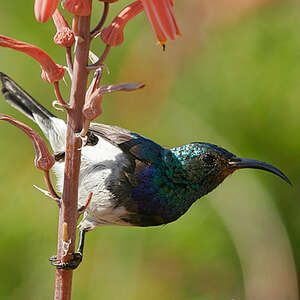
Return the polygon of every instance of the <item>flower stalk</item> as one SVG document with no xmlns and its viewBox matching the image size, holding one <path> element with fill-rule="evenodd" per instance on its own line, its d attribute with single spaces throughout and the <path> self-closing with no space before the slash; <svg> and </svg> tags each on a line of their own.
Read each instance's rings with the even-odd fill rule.
<svg viewBox="0 0 300 300">
<path fill-rule="evenodd" d="M 64 186 L 62 198 L 62 204 L 59 213 L 58 242 L 57 249 L 57 259 L 63 263 L 71 259 L 75 249 L 76 232 L 78 215 L 77 209 L 78 195 L 78 184 L 81 156 L 81 150 L 82 142 L 80 137 L 76 133 L 82 131 L 83 119 L 82 111 L 85 101 L 85 97 L 87 86 L 88 73 L 86 67 L 88 60 L 90 41 L 90 16 L 79 17 L 78 28 L 78 34 L 83 38 L 83 42 L 77 45 L 74 59 L 73 74 L 69 107 L 67 114 L 67 135 L 66 146 L 65 165 Z M 56 275 L 55 299 L 66 300 L 71 299 L 72 276 L 73 270 L 56 269 Z M 70 240 L 70 244 L 66 250 L 64 247 L 64 240 L 63 236 L 64 228 L 64 223 L 66 223 L 68 234 L 68 240 Z"/>
<path fill-rule="evenodd" d="M 72 30 L 66 20 L 57 8 L 59 0 L 35 0 L 34 10 L 36 18 L 39 22 L 45 22 L 52 17 L 57 30 L 54 40 L 55 44 L 65 47 L 67 66 L 71 79 L 70 99 L 67 103 L 60 94 L 59 82 L 64 76 L 65 68 L 55 63 L 48 54 L 36 46 L 0 35 L 0 47 L 7 47 L 21 52 L 34 58 L 40 65 L 42 69 L 42 79 L 50 83 L 54 83 L 54 91 L 59 104 L 64 108 L 67 114 L 67 123 L 66 146 L 64 159 L 65 163 L 63 191 L 61 198 L 57 195 L 50 180 L 49 171 L 55 163 L 55 159 L 40 136 L 28 126 L 8 116 L 0 114 L 0 120 L 5 120 L 24 131 L 30 137 L 36 153 L 35 164 L 37 168 L 44 171 L 44 178 L 50 195 L 59 205 L 58 237 L 57 244 L 57 255 L 53 260 L 58 262 L 56 271 L 55 294 L 54 299 L 59 300 L 71 300 L 72 277 L 73 271 L 68 269 L 59 268 L 60 264 L 64 265 L 74 257 L 76 231 L 78 218 L 85 210 L 91 201 L 93 195 L 91 191 L 86 204 L 78 209 L 78 197 L 79 175 L 81 159 L 81 151 L 83 140 L 88 131 L 90 122 L 102 114 L 101 104 L 104 94 L 121 91 L 134 91 L 145 86 L 140 83 L 131 83 L 107 85 L 100 85 L 104 62 L 112 47 L 121 45 L 124 39 L 123 30 L 129 21 L 144 10 L 156 35 L 158 40 L 163 46 L 168 39 L 174 39 L 180 33 L 172 11 L 173 0 L 138 0 L 128 5 L 120 12 L 109 26 L 103 29 L 109 10 L 109 5 L 119 0 L 98 0 L 104 3 L 103 13 L 99 22 L 92 31 L 90 27 L 90 16 L 92 8 L 92 0 L 65 0 L 65 10 L 73 15 Z M 105 49 L 99 59 L 90 52 L 90 44 L 99 33 L 101 38 L 105 45 Z M 96 71 L 90 87 L 87 91 L 88 76 L 91 71 Z M 92 65 L 88 65 L 89 53 L 92 57 Z M 72 55 L 72 48 L 74 48 L 74 63 Z"/>
</svg>

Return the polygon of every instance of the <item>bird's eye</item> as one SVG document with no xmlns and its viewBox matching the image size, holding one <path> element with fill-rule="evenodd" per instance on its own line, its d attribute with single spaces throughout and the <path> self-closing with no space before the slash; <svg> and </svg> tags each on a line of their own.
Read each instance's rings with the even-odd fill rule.
<svg viewBox="0 0 300 300">
<path fill-rule="evenodd" d="M 209 164 L 213 164 L 215 161 L 215 157 L 211 154 L 208 153 L 204 154 L 204 155 L 202 159 L 204 163 Z"/>
</svg>

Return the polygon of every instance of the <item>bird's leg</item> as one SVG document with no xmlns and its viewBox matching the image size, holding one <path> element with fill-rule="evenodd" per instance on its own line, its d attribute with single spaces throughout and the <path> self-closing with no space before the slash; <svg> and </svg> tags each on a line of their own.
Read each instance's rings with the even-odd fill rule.
<svg viewBox="0 0 300 300">
<path fill-rule="evenodd" d="M 83 256 L 84 242 L 86 230 L 79 230 L 79 239 L 77 251 L 73 254 L 73 258 L 70 260 L 66 262 L 58 262 L 56 256 L 52 256 L 49 260 L 51 261 L 51 264 L 59 269 L 70 270 L 76 269 L 78 267 L 82 260 Z"/>
</svg>

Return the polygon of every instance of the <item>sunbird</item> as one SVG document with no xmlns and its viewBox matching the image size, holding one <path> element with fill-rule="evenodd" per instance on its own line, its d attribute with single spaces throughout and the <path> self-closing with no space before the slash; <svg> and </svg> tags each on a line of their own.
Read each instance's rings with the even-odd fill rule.
<svg viewBox="0 0 300 300">
<path fill-rule="evenodd" d="M 75 269 L 82 260 L 85 233 L 99 226 L 108 225 L 135 226 L 155 226 L 173 222 L 186 213 L 195 201 L 215 189 L 228 176 L 237 170 L 245 168 L 261 169 L 275 174 L 290 184 L 289 179 L 279 170 L 268 163 L 252 159 L 241 158 L 226 150 L 216 145 L 204 142 L 196 142 L 170 149 L 166 149 L 153 141 L 138 134 L 116 126 L 95 123 L 91 123 L 89 129 L 86 142 L 81 150 L 81 163 L 79 179 L 78 202 L 78 208 L 84 206 L 91 192 L 93 196 L 79 225 L 80 236 L 78 249 L 71 261 L 64 263 L 57 261 L 55 257 L 51 258 L 52 264 L 59 268 L 66 269 Z M 57 187 L 61 193 L 63 186 L 65 147 L 67 125 L 63 120 L 56 117 L 26 92 L 5 74 L 0 73 L 0 78 L 2 82 L 2 92 L 6 101 L 12 106 L 37 123 L 48 140 L 53 150 L 56 162 L 52 168 L 57 178 Z"/>
</svg>

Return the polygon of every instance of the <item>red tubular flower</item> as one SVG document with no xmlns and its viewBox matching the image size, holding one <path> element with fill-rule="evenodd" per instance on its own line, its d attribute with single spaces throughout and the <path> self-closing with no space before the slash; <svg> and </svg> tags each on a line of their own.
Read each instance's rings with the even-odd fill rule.
<svg viewBox="0 0 300 300">
<path fill-rule="evenodd" d="M 83 108 L 83 115 L 85 119 L 82 130 L 81 135 L 83 138 L 87 134 L 90 122 L 102 114 L 102 110 L 101 106 L 104 94 L 122 91 L 134 91 L 143 88 L 145 85 L 141 83 L 129 83 L 113 85 L 105 85 L 100 88 L 100 83 L 102 76 L 103 69 L 101 68 L 95 72 L 94 77 L 86 93 L 85 104 Z"/>
<path fill-rule="evenodd" d="M 65 71 L 63 67 L 57 64 L 50 58 L 48 54 L 39 48 L 33 45 L 0 35 L 0 47 L 7 47 L 24 53 L 32 57 L 40 64 L 42 71 L 42 79 L 48 82 L 55 82 L 60 80 L 64 75 Z"/>
<path fill-rule="evenodd" d="M 87 16 L 91 14 L 92 3 L 91 0 L 66 0 L 64 7 L 70 13 L 79 16 Z"/>
<path fill-rule="evenodd" d="M 83 108 L 83 114 L 88 123 L 96 118 L 101 115 L 102 111 L 101 106 L 102 99 L 103 94 L 100 91 L 100 83 L 102 78 L 103 72 L 103 68 L 101 67 L 100 69 L 95 72 L 94 77 L 86 93 L 85 104 Z"/>
<path fill-rule="evenodd" d="M 178 27 L 172 10 L 173 2 L 172 0 L 140 0 L 143 4 L 144 9 L 152 28 L 156 35 L 158 40 L 161 45 L 165 45 L 168 39 L 174 40 L 176 37 L 176 35 L 181 35 L 180 31 Z"/>
<path fill-rule="evenodd" d="M 34 9 L 35 16 L 38 22 L 43 23 L 49 20 L 49 19 L 52 15 L 57 7 L 59 0 L 35 0 Z"/>
<path fill-rule="evenodd" d="M 32 129 L 30 127 L 11 117 L 6 115 L 0 114 L 0 120 L 3 120 L 8 122 L 22 130 L 31 140 L 34 147 L 35 153 L 35 166 L 39 169 L 44 171 L 48 171 L 51 169 L 55 162 L 55 160 L 53 156 L 49 151 L 43 139 Z"/>
<path fill-rule="evenodd" d="M 91 121 L 93 120 L 102 114 L 102 112 L 101 103 L 103 98 L 103 94 L 101 93 L 100 89 L 97 89 L 91 94 L 84 106 L 83 110 L 83 114 L 86 120 Z"/>
<path fill-rule="evenodd" d="M 60 46 L 67 47 L 71 47 L 75 41 L 74 34 L 72 30 L 70 28 L 66 20 L 59 10 L 57 9 L 56 9 L 52 16 L 54 22 L 57 30 L 57 32 L 54 37 L 54 43 Z"/>
<path fill-rule="evenodd" d="M 123 32 L 124 28 L 128 21 L 144 10 L 155 33 L 160 44 L 164 46 L 168 39 L 174 40 L 176 37 L 176 35 L 181 35 L 180 31 L 178 27 L 172 10 L 173 2 L 172 0 L 138 0 L 129 5 L 122 10 L 112 22 L 109 26 L 103 29 L 100 35 L 101 38 L 104 43 L 111 46 L 118 46 L 123 43 L 124 36 Z"/>
<path fill-rule="evenodd" d="M 124 35 L 123 32 L 124 28 L 128 21 L 129 21 L 133 18 L 138 14 L 143 11 L 143 6 L 141 2 L 142 1 L 135 1 L 126 7 L 118 14 L 109 26 L 103 29 L 100 35 L 101 38 L 104 43 L 111 46 L 117 46 L 121 45 L 124 39 Z"/>
<path fill-rule="evenodd" d="M 101 104 L 103 99 L 103 95 L 105 94 L 117 92 L 121 91 L 125 91 L 129 92 L 131 91 L 135 91 L 144 87 L 145 85 L 141 83 L 124 83 L 126 84 L 106 85 L 102 86 L 95 89 L 91 88 L 87 93 L 86 100 L 83 110 L 83 114 L 86 120 L 91 121 L 92 121 L 96 118 L 101 115 L 102 111 Z"/>
<path fill-rule="evenodd" d="M 101 2 L 105 2 L 110 3 L 116 2 L 119 0 L 98 0 Z"/>
</svg>

